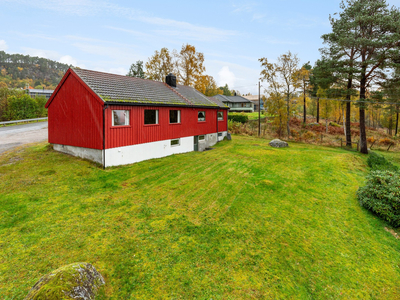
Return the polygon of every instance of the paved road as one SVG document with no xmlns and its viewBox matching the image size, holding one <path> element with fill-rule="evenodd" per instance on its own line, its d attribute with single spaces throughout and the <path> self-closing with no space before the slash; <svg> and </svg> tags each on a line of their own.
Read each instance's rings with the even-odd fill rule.
<svg viewBox="0 0 400 300">
<path fill-rule="evenodd" d="M 25 144 L 43 141 L 46 141 L 48 137 L 48 121 L 44 122 L 40 122 L 4 127 L 0 127 L 0 154 L 15 147 Z"/>
</svg>

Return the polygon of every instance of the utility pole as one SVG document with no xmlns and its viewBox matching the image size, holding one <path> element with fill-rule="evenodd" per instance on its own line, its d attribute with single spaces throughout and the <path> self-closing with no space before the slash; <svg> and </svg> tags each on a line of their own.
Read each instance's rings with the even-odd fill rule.
<svg viewBox="0 0 400 300">
<path fill-rule="evenodd" d="M 260 119 L 261 109 L 261 105 L 260 90 L 260 82 L 259 80 L 258 87 L 258 94 L 259 98 L 258 96 L 259 103 L 258 107 L 259 111 L 258 126 L 258 135 L 260 138 L 261 132 L 261 124 Z"/>
</svg>

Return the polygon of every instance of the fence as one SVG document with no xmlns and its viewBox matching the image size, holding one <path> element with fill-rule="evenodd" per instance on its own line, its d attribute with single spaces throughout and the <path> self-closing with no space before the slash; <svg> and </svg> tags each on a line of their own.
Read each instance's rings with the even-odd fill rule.
<svg viewBox="0 0 400 300">
<path fill-rule="evenodd" d="M 0 126 L 6 126 L 8 124 L 21 123 L 36 122 L 34 121 L 38 122 L 42 120 L 46 120 L 49 118 L 45 117 L 42 117 L 44 118 L 28 119 L 22 120 L 18 120 L 8 121 L 0 122 Z"/>
</svg>

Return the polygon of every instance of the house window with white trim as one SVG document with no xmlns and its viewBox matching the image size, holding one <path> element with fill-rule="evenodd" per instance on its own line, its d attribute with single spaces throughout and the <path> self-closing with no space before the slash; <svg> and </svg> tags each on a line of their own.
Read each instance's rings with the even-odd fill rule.
<svg viewBox="0 0 400 300">
<path fill-rule="evenodd" d="M 180 144 L 180 139 L 175 139 L 171 140 L 171 146 L 179 146 Z"/>
<path fill-rule="evenodd" d="M 112 110 L 112 126 L 125 126 L 129 125 L 129 110 Z"/>
<path fill-rule="evenodd" d="M 198 135 L 198 140 L 201 141 L 205 140 L 205 135 L 200 135 L 199 137 Z"/>
<path fill-rule="evenodd" d="M 158 110 L 144 110 L 144 123 L 145 125 L 158 124 Z"/>
<path fill-rule="evenodd" d="M 180 119 L 181 111 L 179 110 L 171 110 L 169 111 L 170 113 L 170 123 L 173 124 L 181 123 L 181 117 Z"/>
<path fill-rule="evenodd" d="M 206 120 L 205 117 L 206 119 L 205 115 L 205 111 L 198 111 L 198 121 L 204 121 Z"/>
<path fill-rule="evenodd" d="M 221 121 L 223 120 L 223 112 L 222 111 L 218 111 L 217 115 L 218 113 L 218 120 Z"/>
</svg>

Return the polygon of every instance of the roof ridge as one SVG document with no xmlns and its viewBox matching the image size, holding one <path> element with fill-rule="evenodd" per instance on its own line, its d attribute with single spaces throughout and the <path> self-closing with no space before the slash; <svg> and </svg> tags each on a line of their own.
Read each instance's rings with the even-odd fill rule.
<svg viewBox="0 0 400 300">
<path fill-rule="evenodd" d="M 179 96 L 182 98 L 191 105 L 195 105 L 192 102 L 185 97 L 170 86 L 169 84 L 165 83 L 163 84 L 168 87 L 168 88 L 174 92 Z"/>
</svg>

